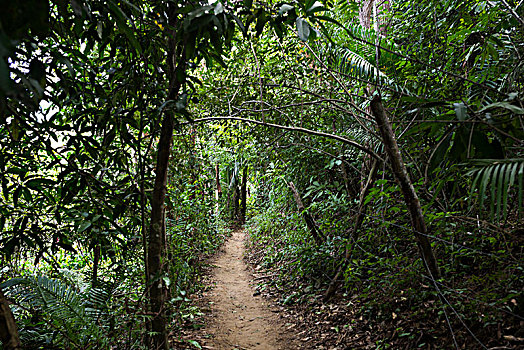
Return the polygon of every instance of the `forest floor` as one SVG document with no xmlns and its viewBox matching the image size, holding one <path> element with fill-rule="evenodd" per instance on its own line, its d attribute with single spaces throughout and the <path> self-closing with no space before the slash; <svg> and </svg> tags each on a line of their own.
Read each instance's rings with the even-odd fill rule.
<svg viewBox="0 0 524 350">
<path fill-rule="evenodd" d="M 241 230 L 235 230 L 217 255 L 211 262 L 213 267 L 207 277 L 213 287 L 204 292 L 198 303 L 203 313 L 203 318 L 204 327 L 195 332 L 190 332 L 187 338 L 197 342 L 204 349 L 233 350 L 256 349 L 260 350 L 271 349 L 298 349 L 292 332 L 288 330 L 279 313 L 279 308 L 265 299 L 252 287 L 253 277 L 244 259 L 245 247 L 245 232 Z"/>
<path fill-rule="evenodd" d="M 176 349 L 259 350 L 310 350 L 375 349 L 380 348 L 403 349 L 436 349 L 453 348 L 447 326 L 428 311 L 414 315 L 412 307 L 376 294 L 371 296 L 382 305 L 394 304 L 395 308 L 390 317 L 365 315 L 367 300 L 358 295 L 340 295 L 329 302 L 322 301 L 323 288 L 312 290 L 296 301 L 300 286 L 291 291 L 269 286 L 269 282 L 276 276 L 274 271 L 263 268 L 261 262 L 262 247 L 251 244 L 246 248 L 247 238 L 244 230 L 235 230 L 216 255 L 210 259 L 201 282 L 202 290 L 191 297 L 194 308 L 182 329 L 177 332 Z M 516 336 L 502 336 L 503 325 L 499 325 L 499 334 L 496 339 L 491 334 L 490 349 L 520 349 L 524 338 L 508 328 L 507 332 Z M 461 339 L 462 349 L 480 348 Z M 428 310 L 434 300 L 424 300 L 424 308 Z M 464 330 L 458 329 L 455 334 L 464 339 Z M 473 329 L 479 335 L 482 329 Z M 524 323 L 520 322 L 521 331 Z"/>
</svg>

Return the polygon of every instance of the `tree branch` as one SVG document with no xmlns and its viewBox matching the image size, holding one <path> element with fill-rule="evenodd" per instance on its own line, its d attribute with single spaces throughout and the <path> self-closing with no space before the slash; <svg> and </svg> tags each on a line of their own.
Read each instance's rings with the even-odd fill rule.
<svg viewBox="0 0 524 350">
<path fill-rule="evenodd" d="M 375 159 L 384 164 L 384 160 L 373 151 L 366 147 L 354 141 L 348 139 L 341 136 L 312 130 L 299 127 L 294 127 L 281 125 L 270 123 L 266 123 L 261 121 L 238 117 L 228 116 L 226 117 L 211 117 L 196 119 L 191 122 L 180 123 L 180 125 L 184 125 L 196 123 L 201 123 L 210 121 L 229 120 L 235 120 L 243 122 L 256 124 L 258 125 L 270 127 L 278 129 L 291 131 L 295 131 L 316 136 L 318 136 L 336 140 L 344 143 L 354 147 L 368 154 Z"/>
</svg>

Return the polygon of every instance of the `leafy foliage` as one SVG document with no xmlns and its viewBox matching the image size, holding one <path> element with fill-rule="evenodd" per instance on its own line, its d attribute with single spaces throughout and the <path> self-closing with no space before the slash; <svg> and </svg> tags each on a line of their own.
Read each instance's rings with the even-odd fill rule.
<svg viewBox="0 0 524 350">
<path fill-rule="evenodd" d="M 45 346 L 51 348 L 91 348 L 108 346 L 109 320 L 107 306 L 109 294 L 101 289 L 91 289 L 80 293 L 73 287 L 55 279 L 40 276 L 38 277 L 16 278 L 8 280 L 2 284 L 2 289 L 6 289 L 9 297 L 15 300 L 16 306 L 31 314 L 31 321 L 36 327 L 21 328 L 22 338 L 27 346 L 34 347 Z M 42 324 L 46 328 L 41 328 Z"/>
<path fill-rule="evenodd" d="M 518 186 L 517 188 L 518 208 L 519 218 L 522 213 L 523 184 L 524 172 L 524 160 L 520 159 L 490 160 L 471 160 L 475 167 L 470 173 L 475 177 L 472 186 L 472 195 L 475 190 L 478 190 L 480 199 L 479 204 L 480 208 L 483 208 L 483 204 L 488 193 L 491 193 L 491 206 L 490 204 L 491 217 L 498 220 L 507 218 L 508 210 L 508 198 L 514 184 Z"/>
<path fill-rule="evenodd" d="M 524 4 L 509 12 L 506 1 L 365 1 L 376 10 L 368 19 L 357 2 L 339 1 L 334 4 L 312 0 L 262 4 L 250 1 L 182 2 L 175 10 L 170 2 L 152 0 L 126 1 L 9 1 L 0 17 L 0 257 L 17 318 L 21 319 L 25 344 L 50 348 L 138 347 L 147 342 L 147 282 L 148 221 L 154 188 L 155 160 L 161 150 L 155 148 L 165 116 L 172 116 L 176 122 L 165 205 L 165 272 L 153 271 L 152 283 L 163 282 L 175 327 L 182 327 L 194 311 L 190 295 L 198 289 L 203 261 L 227 237 L 227 219 L 234 219 L 243 173 L 246 168 L 252 250 L 259 265 L 276 273 L 269 285 L 285 291 L 280 300 L 287 306 L 307 300 L 327 286 L 339 267 L 343 273 L 343 295 L 358 294 L 362 318 L 382 320 L 389 328 L 392 347 L 447 347 L 479 342 L 501 347 L 504 338 L 492 339 L 499 329 L 513 333 L 522 317 L 522 254 L 521 225 L 523 189 L 523 73 L 524 38 L 519 20 Z M 378 175 L 370 174 L 372 163 L 363 151 L 303 133 L 279 130 L 278 125 L 337 135 L 356 142 L 383 157 L 382 143 L 369 110 L 369 96 L 380 93 L 392 121 L 399 148 L 420 200 L 444 278 L 436 281 L 424 275 L 408 223 L 409 215 L 386 162 L 378 164 Z M 292 181 L 327 240 L 315 245 L 286 185 Z M 426 329 L 421 337 L 397 330 L 389 315 L 403 313 L 402 323 L 412 316 Z M 278 127 L 267 129 L 221 120 L 200 127 L 193 120 L 218 117 L 251 118 Z M 376 341 L 385 346 L 391 341 L 377 335 Z M 176 84 L 181 85 L 178 94 L 170 94 Z M 362 191 L 369 178 L 370 191 Z M 225 190 L 220 198 L 217 184 Z M 514 319 L 503 318 L 509 311 Z"/>
</svg>

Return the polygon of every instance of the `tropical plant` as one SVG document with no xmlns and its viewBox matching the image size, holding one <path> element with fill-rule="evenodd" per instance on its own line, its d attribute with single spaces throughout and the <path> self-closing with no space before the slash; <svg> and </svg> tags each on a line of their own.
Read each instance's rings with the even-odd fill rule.
<svg viewBox="0 0 524 350">
<path fill-rule="evenodd" d="M 2 283 L 0 287 L 6 291 L 6 295 L 13 301 L 16 308 L 20 310 L 20 314 L 27 315 L 26 325 L 21 328 L 20 335 L 25 347 L 38 348 L 55 348 L 96 349 L 109 347 L 109 335 L 112 317 L 108 305 L 111 295 L 112 289 L 91 288 L 84 291 L 79 291 L 74 287 L 56 279 L 51 279 L 44 276 L 33 276 L 35 277 L 14 278 Z"/>
<path fill-rule="evenodd" d="M 514 198 L 518 203 L 518 207 L 513 205 L 512 207 L 517 208 L 517 213 L 520 218 L 522 214 L 523 189 L 524 169 L 524 159 L 502 159 L 498 160 L 490 159 L 480 159 L 469 161 L 475 167 L 468 173 L 474 177 L 471 189 L 472 198 L 477 190 L 478 191 L 479 201 L 479 206 L 482 210 L 486 198 L 490 192 L 490 213 L 491 219 L 501 220 L 506 220 L 508 213 L 508 201 L 513 185 L 517 185 L 516 192 L 516 198 Z"/>
</svg>

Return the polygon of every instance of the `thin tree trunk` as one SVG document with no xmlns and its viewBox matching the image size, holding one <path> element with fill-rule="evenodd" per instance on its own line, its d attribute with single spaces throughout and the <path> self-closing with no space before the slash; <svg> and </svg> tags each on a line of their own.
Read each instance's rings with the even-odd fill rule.
<svg viewBox="0 0 524 350">
<path fill-rule="evenodd" d="M 353 243 L 352 247 L 358 239 L 358 235 L 360 227 L 362 223 L 365 213 L 367 209 L 367 205 L 364 204 L 364 200 L 368 193 L 370 188 L 374 181 L 376 173 L 378 168 L 376 159 L 372 164 L 371 169 L 369 173 L 368 178 L 365 184 L 362 188 L 359 198 L 359 209 L 356 217 L 354 223 L 351 235 Z M 328 300 L 335 293 L 338 288 L 340 283 L 339 279 L 347 264 L 350 258 L 352 250 L 348 247 L 346 247 L 344 259 L 342 263 L 339 267 L 334 277 L 331 281 L 324 295 L 324 300 Z"/>
<path fill-rule="evenodd" d="M 343 179 L 345 188 L 346 189 L 346 193 L 349 197 L 350 193 L 350 186 L 349 179 L 345 163 L 342 161 L 340 165 L 340 167 L 342 174 Z"/>
<path fill-rule="evenodd" d="M 231 220 L 235 221 L 239 221 L 240 217 L 240 193 L 240 189 L 238 185 L 234 185 L 233 202 L 233 206 L 231 216 Z"/>
<path fill-rule="evenodd" d="M 293 193 L 297 206 L 298 211 L 302 214 L 307 226 L 311 233 L 317 245 L 322 244 L 323 238 L 323 234 L 319 229 L 313 217 L 306 211 L 300 196 L 293 183 L 289 182 L 288 186 L 289 186 Z"/>
<path fill-rule="evenodd" d="M 216 163 L 215 168 L 216 177 L 215 175 L 216 182 L 215 195 L 216 204 L 215 202 L 215 216 L 218 217 L 219 211 L 219 199 L 221 198 L 222 194 L 222 190 L 220 182 L 220 178 L 219 163 Z"/>
<path fill-rule="evenodd" d="M 215 167 L 216 177 L 216 198 L 217 202 L 218 200 L 222 195 L 222 190 L 220 180 L 220 178 L 219 163 L 216 163 Z"/>
<path fill-rule="evenodd" d="M 96 288 L 98 284 L 98 270 L 100 258 L 100 245 L 96 243 L 93 249 L 93 256 L 94 254 L 93 260 L 93 264 L 92 279 L 91 284 L 92 288 Z"/>
<path fill-rule="evenodd" d="M 172 112 L 166 112 L 162 122 L 160 136 L 157 148 L 157 158 L 155 170 L 155 180 L 151 200 L 151 217 L 149 229 L 148 254 L 147 254 L 150 285 L 149 286 L 149 293 L 152 316 L 151 329 L 154 334 L 152 341 L 153 350 L 169 350 L 168 333 L 166 329 L 167 320 L 165 312 L 165 303 L 167 295 L 167 289 L 163 279 L 167 263 L 164 259 L 165 251 L 165 228 L 164 224 L 165 200 L 167 190 L 168 168 L 173 140 L 174 116 Z M 171 29 L 167 59 L 169 84 L 168 100 L 176 101 L 183 81 L 179 80 L 177 70 L 185 70 L 185 48 L 175 41 L 176 33 Z M 169 5 L 169 24 L 176 29 L 178 7 L 174 3 Z"/>
<path fill-rule="evenodd" d="M 241 199 L 240 216 L 240 220 L 241 224 L 245 224 L 246 219 L 247 199 L 247 182 L 248 170 L 248 166 L 246 165 L 243 170 L 243 176 L 241 186 Z"/>
<path fill-rule="evenodd" d="M 390 160 L 393 173 L 400 187 L 410 214 L 411 221 L 415 236 L 418 242 L 418 247 L 427 271 L 435 278 L 441 277 L 437 262 L 427 235 L 428 233 L 421 208 L 420 202 L 409 176 L 399 150 L 394 133 L 379 95 L 375 95 L 371 102 L 371 109 L 382 137 L 384 146 Z"/>
<path fill-rule="evenodd" d="M 2 342 L 4 350 L 13 350 L 22 349 L 19 337 L 16 323 L 13 315 L 1 288 L 0 289 L 0 341 Z"/>
<path fill-rule="evenodd" d="M 167 177 L 168 165 L 172 143 L 173 128 L 174 126 L 172 113 L 166 114 L 162 125 L 161 134 L 158 146 L 158 151 L 155 182 L 151 202 L 151 218 L 149 232 L 148 257 L 149 279 L 151 283 L 149 287 L 151 310 L 153 314 L 152 325 L 152 330 L 155 334 L 153 338 L 153 343 L 154 349 L 168 349 L 168 341 L 166 327 L 166 319 L 164 307 L 166 294 L 164 284 L 162 277 L 165 270 L 163 265 L 164 249 L 164 232 L 163 217 L 165 205 L 165 200 L 167 184 Z"/>
</svg>

